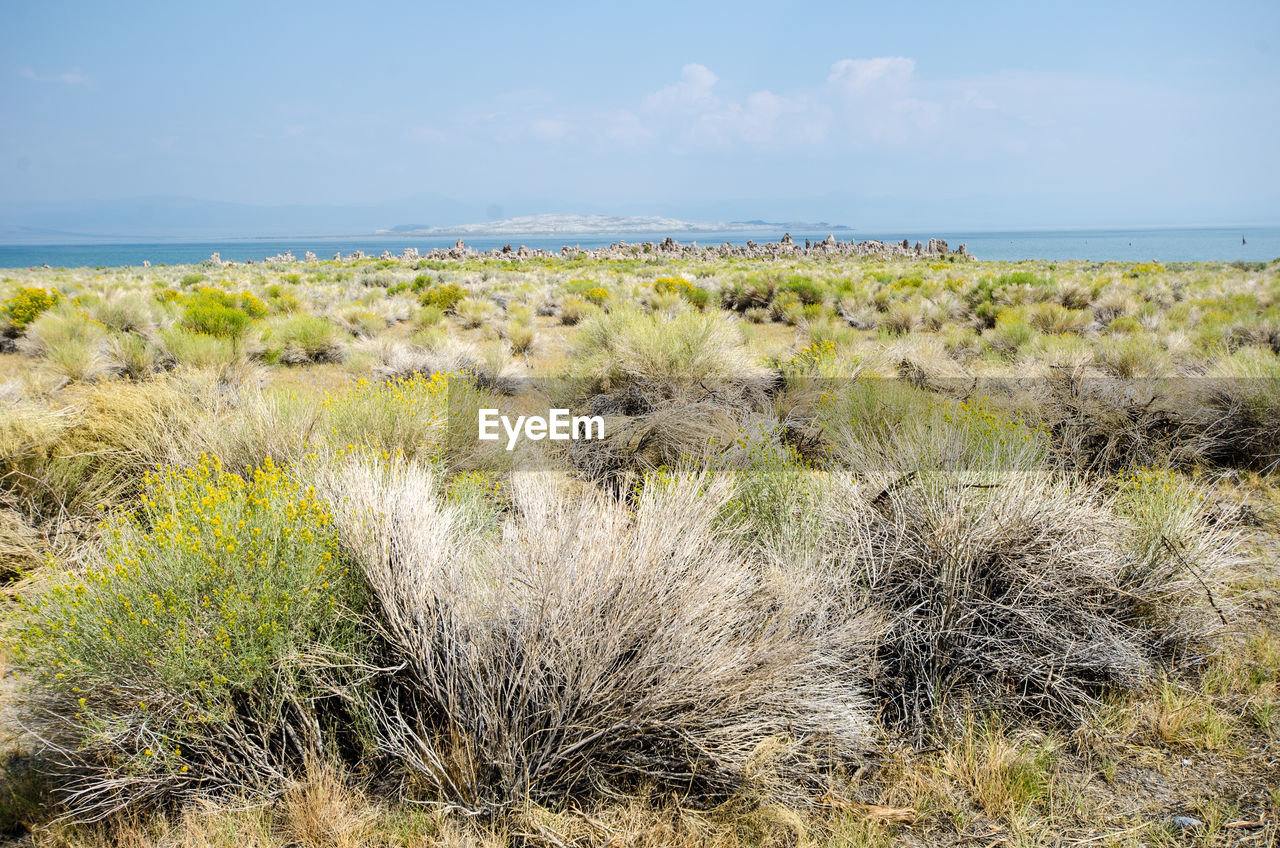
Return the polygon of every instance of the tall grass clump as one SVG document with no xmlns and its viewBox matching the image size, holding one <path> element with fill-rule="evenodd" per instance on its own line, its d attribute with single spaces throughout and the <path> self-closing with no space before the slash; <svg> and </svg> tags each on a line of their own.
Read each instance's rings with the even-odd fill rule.
<svg viewBox="0 0 1280 848">
<path fill-rule="evenodd" d="M 299 314 L 272 320 L 262 330 L 263 356 L 266 361 L 290 365 L 307 363 L 338 362 L 344 358 L 346 351 L 344 342 L 345 332 L 330 320 L 320 317 Z"/>
<path fill-rule="evenodd" d="M 1203 377 L 1193 380 L 1195 387 L 1182 395 L 1195 404 L 1185 415 L 1197 424 L 1196 448 L 1198 453 L 1211 461 L 1223 463 L 1235 463 L 1269 472 L 1280 468 L 1280 355 L 1256 348 L 1244 348 L 1214 363 Z"/>
<path fill-rule="evenodd" d="M 359 744 L 349 711 L 328 694 L 336 669 L 358 652 L 362 636 L 356 617 L 365 606 L 363 585 L 341 560 L 330 512 L 310 491 L 269 462 L 245 477 L 230 474 L 208 459 L 186 472 L 168 471 L 147 477 L 136 516 L 122 515 L 106 525 L 102 546 L 83 575 L 68 574 L 22 605 L 8 636 L 9 654 L 24 680 L 21 706 L 43 743 L 44 753 L 62 773 L 63 801 L 71 817 L 92 821 L 123 809 L 139 810 L 180 801 L 276 792 L 311 758 L 342 746 Z"/>
<path fill-rule="evenodd" d="M 832 614 L 830 595 L 806 580 L 770 581 L 714 530 L 713 521 L 728 496 L 728 485 L 684 477 L 645 487 L 633 511 L 591 489 L 571 494 L 540 473 L 518 474 L 510 481 L 512 509 L 498 534 L 477 534 L 459 506 L 440 497 L 438 482 L 418 464 L 347 461 L 331 466 L 318 485 L 331 502 L 346 549 L 365 572 L 395 668 L 371 706 L 380 750 L 390 753 L 431 799 L 491 813 L 532 799 L 560 803 L 569 797 L 652 786 L 700 799 L 722 798 L 742 788 L 801 801 L 819 789 L 824 768 L 858 757 L 870 742 L 860 692 L 860 658 L 869 628 L 864 619 Z"/>
<path fill-rule="evenodd" d="M 47 519 L 94 514 L 100 505 L 115 506 L 136 497 L 143 475 L 166 465 L 188 465 L 197 454 L 195 436 L 202 415 L 216 415 L 220 397 L 209 381 L 193 378 L 164 377 L 142 382 L 85 387 L 69 394 L 67 406 L 45 412 L 14 406 L 9 417 L 0 413 L 0 438 L 8 449 L 0 460 L 0 473 L 4 484 L 27 513 Z"/>
<path fill-rule="evenodd" d="M 1145 532 L 1112 498 L 1055 471 L 1038 450 L 989 446 L 993 456 L 985 462 L 973 452 L 973 434 L 958 428 L 933 436 L 965 444 L 929 452 L 953 461 L 924 463 L 913 451 L 845 457 L 859 482 L 838 485 L 828 500 L 830 535 L 824 549 L 833 567 L 848 569 L 854 589 L 882 609 L 890 627 L 877 652 L 876 693 L 887 721 L 914 729 L 921 739 L 926 728 L 972 702 L 1004 712 L 1073 723 L 1086 720 L 1108 692 L 1139 690 L 1175 664 L 1189 668 L 1209 650 L 1219 622 L 1211 600 L 1234 560 L 1235 538 L 1202 521 L 1186 528 L 1179 550 L 1139 544 Z"/>
<path fill-rule="evenodd" d="M 717 316 L 688 311 L 669 318 L 632 310 L 617 310 L 586 323 L 579 332 L 573 346 L 571 381 L 581 397 L 631 388 L 654 400 L 668 400 L 682 395 L 716 393 L 737 397 L 759 388 L 768 378 L 767 371 L 753 363 L 751 354 L 743 345 L 738 331 Z"/>
<path fill-rule="evenodd" d="M 469 329 L 481 327 L 496 316 L 498 309 L 496 305 L 489 301 L 476 298 L 463 298 L 454 305 L 454 312 L 463 327 Z"/>
<path fill-rule="evenodd" d="M 27 355 L 40 358 L 49 371 L 68 381 L 89 381 L 114 373 L 113 363 L 107 353 L 107 333 L 104 327 L 68 304 L 42 313 L 27 326 L 25 335 L 19 340 L 18 348 Z"/>
<path fill-rule="evenodd" d="M 420 374 L 380 381 L 361 379 L 345 390 L 327 395 L 322 403 L 321 436 L 327 438 L 336 448 L 359 447 L 381 452 L 397 452 L 409 457 L 429 458 L 438 456 L 444 444 L 450 409 L 450 376 L 443 372 L 436 372 L 428 376 Z"/>
<path fill-rule="evenodd" d="M 239 338 L 218 336 L 190 330 L 174 325 L 162 331 L 159 336 L 161 345 L 171 362 L 178 365 L 201 369 L 232 370 L 246 361 L 244 346 Z"/>
</svg>

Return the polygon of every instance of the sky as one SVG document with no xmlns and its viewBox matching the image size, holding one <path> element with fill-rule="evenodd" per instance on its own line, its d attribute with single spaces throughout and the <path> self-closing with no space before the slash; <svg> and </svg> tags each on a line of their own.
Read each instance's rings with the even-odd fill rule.
<svg viewBox="0 0 1280 848">
<path fill-rule="evenodd" d="M 1280 223 L 1280 2 L 832 3 L 368 3 L 362 10 L 327 2 L 96 3 L 0 1 L 0 206 L 8 223 L 55 222 L 58 214 L 164 197 L 260 205 L 359 207 L 388 226 L 404 223 L 446 224 L 541 212 L 668 215 L 694 220 L 826 220 L 863 226 L 1028 227 Z"/>
</svg>

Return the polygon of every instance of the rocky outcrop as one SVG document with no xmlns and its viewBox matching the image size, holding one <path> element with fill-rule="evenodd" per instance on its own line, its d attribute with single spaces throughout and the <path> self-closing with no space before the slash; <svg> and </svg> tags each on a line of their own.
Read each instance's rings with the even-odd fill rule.
<svg viewBox="0 0 1280 848">
<path fill-rule="evenodd" d="M 916 242 L 913 247 L 907 238 L 900 242 L 837 240 L 833 234 L 818 242 L 805 241 L 800 247 L 787 232 L 779 241 L 761 244 L 751 241 L 737 245 L 727 242 L 716 246 L 682 245 L 672 237 L 634 244 L 620 241 L 606 247 L 585 249 L 577 246 L 564 246 L 558 251 L 529 248 L 523 245 L 514 249 L 510 243 L 489 251 L 478 251 L 469 247 L 459 238 L 451 248 L 437 248 L 424 252 L 408 247 L 398 256 L 387 250 L 381 254 L 381 259 L 412 263 L 421 260 L 436 261 L 443 260 L 494 259 L 517 260 L 539 258 L 629 259 L 650 256 L 698 260 L 725 258 L 764 259 L 815 257 L 839 257 L 888 259 L 901 258 L 971 258 L 965 244 L 952 251 L 945 240 L 930 238 L 927 243 Z M 366 259 L 366 254 L 357 250 L 346 256 L 335 254 L 334 259 L 352 261 Z M 288 252 L 266 260 L 272 262 L 295 262 L 293 255 Z M 307 252 L 307 261 L 314 261 L 314 254 Z M 219 258 L 214 254 L 212 261 L 217 264 Z"/>
</svg>

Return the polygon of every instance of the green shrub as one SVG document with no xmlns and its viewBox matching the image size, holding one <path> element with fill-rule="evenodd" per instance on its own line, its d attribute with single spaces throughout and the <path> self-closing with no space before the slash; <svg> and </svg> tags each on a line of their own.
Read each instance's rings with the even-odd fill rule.
<svg viewBox="0 0 1280 848">
<path fill-rule="evenodd" d="M 438 456 L 444 443 L 450 408 L 450 377 L 443 373 L 435 373 L 429 378 L 419 375 L 382 381 L 359 380 L 346 390 L 328 395 L 322 404 L 329 437 L 337 447 L 359 447 L 376 451 L 399 452 L 409 457 L 432 458 Z M 476 435 L 472 418 L 472 439 Z"/>
<path fill-rule="evenodd" d="M 808 305 L 821 303 L 825 297 L 825 288 L 811 278 L 803 275 L 793 275 L 784 280 L 778 287 L 778 292 L 788 292 L 794 294 L 803 304 Z"/>
<path fill-rule="evenodd" d="M 736 278 L 721 291 L 721 303 L 725 308 L 743 312 L 750 309 L 761 309 L 769 306 L 774 296 L 777 284 L 772 276 Z"/>
<path fill-rule="evenodd" d="M 1000 314 L 996 321 L 994 330 L 989 336 L 989 341 L 993 349 L 1007 355 L 1014 355 L 1036 337 L 1036 331 L 1020 311 L 1006 310 Z"/>
<path fill-rule="evenodd" d="M 30 355 L 41 357 L 52 372 L 72 381 L 92 380 L 112 371 L 111 364 L 105 353 L 107 334 L 104 327 L 77 310 L 68 303 L 56 309 L 44 312 L 28 325 L 25 337 L 19 341 L 19 348 Z"/>
<path fill-rule="evenodd" d="M 13 663 L 26 678 L 27 696 L 41 704 L 41 735 L 54 761 L 79 777 L 73 812 L 84 817 L 105 813 L 122 803 L 133 807 L 269 787 L 323 745 L 358 744 L 350 718 L 338 700 L 326 697 L 325 673 L 301 659 L 323 655 L 329 669 L 356 655 L 365 632 L 357 618 L 367 605 L 363 584 L 343 564 L 328 510 L 305 488 L 269 461 L 242 479 L 207 458 L 191 470 L 148 476 L 136 517 L 122 515 L 107 525 L 101 550 L 81 577 L 70 573 L 20 608 L 7 639 Z"/>
<path fill-rule="evenodd" d="M 604 287 L 597 286 L 588 289 L 582 293 L 582 297 L 589 302 L 599 306 L 604 304 L 612 298 L 612 293 Z"/>
<path fill-rule="evenodd" d="M 567 326 L 572 326 L 578 324 L 589 317 L 598 313 L 600 308 L 577 297 L 566 297 L 560 302 L 559 315 L 561 323 Z"/>
<path fill-rule="evenodd" d="M 496 314 L 497 308 L 492 302 L 475 298 L 463 298 L 455 304 L 454 311 L 464 328 L 472 329 L 482 326 Z"/>
<path fill-rule="evenodd" d="M 420 328 L 437 326 L 443 319 L 444 315 L 443 310 L 435 306 L 424 306 L 417 310 L 414 317 L 415 326 Z"/>
<path fill-rule="evenodd" d="M 468 292 L 459 285 L 452 283 L 445 283 L 424 290 L 420 297 L 420 303 L 424 306 L 434 306 L 446 313 L 452 313 L 459 302 L 468 296 Z"/>
<path fill-rule="evenodd" d="M 177 364 L 199 368 L 210 368 L 225 367 L 240 361 L 244 355 L 237 338 L 226 338 L 188 330 L 182 327 L 175 326 L 168 328 L 160 333 L 160 340 L 163 347 Z"/>
<path fill-rule="evenodd" d="M 505 332 L 506 337 L 514 353 L 526 353 L 532 348 L 535 337 L 535 333 L 533 327 L 527 323 L 517 322 L 508 322 Z"/>
<path fill-rule="evenodd" d="M 738 332 L 720 316 L 687 311 L 668 319 L 653 314 L 627 309 L 601 315 L 584 325 L 573 343 L 571 382 L 580 396 L 617 391 L 629 385 L 656 398 L 671 398 L 692 390 L 704 394 L 717 391 L 727 398 L 750 389 L 763 373 L 752 361 L 750 353 L 742 347 Z"/>
<path fill-rule="evenodd" d="M 387 320 L 383 315 L 372 312 L 358 304 L 354 304 L 338 311 L 336 319 L 354 335 L 365 338 L 369 338 L 386 329 L 388 325 Z"/>
<path fill-rule="evenodd" d="M 221 338 L 237 338 L 242 336 L 247 329 L 251 320 L 249 314 L 233 305 L 232 299 L 207 289 L 189 299 L 182 320 L 183 326 L 192 331 Z"/>
<path fill-rule="evenodd" d="M 660 294 L 676 294 L 686 301 L 700 310 L 704 310 L 710 305 L 712 297 L 710 291 L 697 286 L 681 277 L 657 278 L 653 284 L 654 292 Z"/>
<path fill-rule="evenodd" d="M 1092 314 L 1088 310 L 1067 308 L 1055 303 L 1048 302 L 1037 304 L 1031 308 L 1028 316 L 1029 324 L 1041 332 L 1056 335 L 1079 332 L 1092 321 Z"/>
<path fill-rule="evenodd" d="M 327 319 L 308 315 L 299 315 L 275 320 L 264 328 L 262 335 L 265 361 L 292 365 L 313 362 L 330 362 L 341 361 L 345 352 L 344 341 L 345 333 L 336 325 Z"/>
<path fill-rule="evenodd" d="M 138 379 L 156 371 L 159 363 L 159 352 L 145 339 L 131 333 L 115 333 L 107 339 L 107 351 L 109 357 L 120 372 L 132 379 Z"/>
<path fill-rule="evenodd" d="M 270 310 L 268 304 L 250 292 L 241 292 L 237 297 L 237 304 L 239 308 L 252 318 L 260 318 L 266 316 Z"/>
<path fill-rule="evenodd" d="M 1135 317 L 1122 316 L 1113 319 L 1107 325 L 1108 332 L 1114 334 L 1121 334 L 1136 333 L 1142 330 L 1142 325 Z"/>
<path fill-rule="evenodd" d="M 0 325 L 7 325 L 6 335 L 19 335 L 38 316 L 55 305 L 60 297 L 57 291 L 28 287 L 18 288 L 14 294 L 0 304 Z"/>
<path fill-rule="evenodd" d="M 273 284 L 266 287 L 264 292 L 269 310 L 279 314 L 293 313 L 298 310 L 301 304 L 299 299 L 282 285 Z"/>
</svg>

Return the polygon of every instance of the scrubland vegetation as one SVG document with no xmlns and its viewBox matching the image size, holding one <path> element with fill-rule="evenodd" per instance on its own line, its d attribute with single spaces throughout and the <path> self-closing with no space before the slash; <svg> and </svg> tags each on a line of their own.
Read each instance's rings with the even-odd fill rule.
<svg viewBox="0 0 1280 848">
<path fill-rule="evenodd" d="M 988 263 L 953 261 L 386 260 L 0 272 L 0 574 L 5 590 L 0 701 L 0 833 L 38 846 L 732 845 L 1268 845 L 1280 837 L 1280 265 Z M 552 405 L 606 418 L 604 440 L 526 444 L 513 452 L 475 439 L 478 408 L 543 409 Z"/>
</svg>

